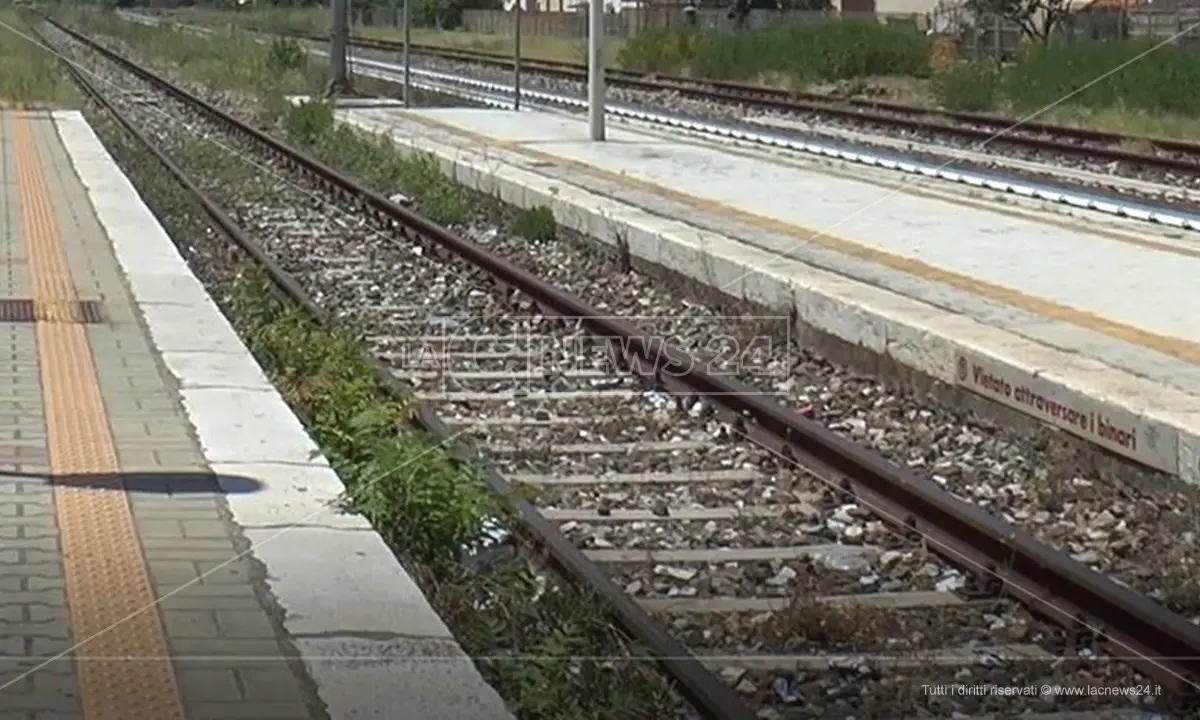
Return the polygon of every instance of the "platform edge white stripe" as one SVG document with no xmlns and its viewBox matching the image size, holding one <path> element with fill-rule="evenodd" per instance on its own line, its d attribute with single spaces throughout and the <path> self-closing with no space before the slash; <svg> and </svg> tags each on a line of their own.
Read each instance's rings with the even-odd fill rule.
<svg viewBox="0 0 1200 720">
<path fill-rule="evenodd" d="M 499 695 L 487 685 L 378 534 L 361 517 L 340 515 L 329 504 L 344 488 L 294 414 L 274 388 L 223 384 L 198 386 L 184 354 L 207 355 L 216 362 L 233 359 L 231 370 L 245 382 L 247 358 L 264 382 L 266 377 L 207 293 L 187 305 L 175 304 L 170 314 L 145 312 L 143 300 L 149 278 L 165 275 L 197 282 L 172 241 L 84 118 L 78 111 L 53 112 L 59 134 L 112 245 L 155 345 L 171 334 L 168 325 L 188 317 L 233 337 L 216 350 L 178 353 L 163 352 L 165 362 L 180 386 L 179 396 L 214 472 L 256 478 L 265 485 L 261 493 L 225 495 L 235 521 L 255 547 L 250 552 L 267 567 L 267 585 L 287 615 L 282 621 L 301 653 L 305 665 L 332 717 L 395 717 L 397 713 L 437 720 L 513 720 Z M 253 447 L 239 438 L 269 438 Z"/>
</svg>

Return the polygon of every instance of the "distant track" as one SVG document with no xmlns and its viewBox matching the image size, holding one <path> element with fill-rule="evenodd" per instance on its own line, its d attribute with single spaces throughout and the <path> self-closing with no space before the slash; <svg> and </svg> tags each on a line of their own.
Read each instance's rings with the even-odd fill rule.
<svg viewBox="0 0 1200 720">
<path fill-rule="evenodd" d="M 606 79 L 617 86 L 652 92 L 676 92 L 699 100 L 752 106 L 767 110 L 820 114 L 856 122 L 876 124 L 923 134 L 953 136 L 963 140 L 1022 147 L 1026 149 L 1163 170 L 1200 174 L 1200 143 L 1082 129 L 977 113 L 959 112 L 865 99 L 834 99 L 820 94 L 791 91 L 750 84 L 656 74 L 651 75 L 615 68 L 606 68 Z M 510 69 L 514 66 L 512 57 L 490 52 L 455 49 L 414 43 L 409 50 L 417 54 Z M 522 70 L 586 83 L 586 66 L 576 63 L 521 59 Z M 403 42 L 357 37 L 352 39 L 354 46 L 390 52 L 402 52 Z M 288 33 L 295 37 L 321 42 L 330 40 L 326 35 Z M 1147 148 L 1145 153 L 1131 148 Z"/>
</svg>

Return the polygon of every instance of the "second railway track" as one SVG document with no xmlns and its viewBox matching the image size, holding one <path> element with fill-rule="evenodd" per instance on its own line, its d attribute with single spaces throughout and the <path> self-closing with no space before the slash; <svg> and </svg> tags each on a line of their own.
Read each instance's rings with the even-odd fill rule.
<svg viewBox="0 0 1200 720">
<path fill-rule="evenodd" d="M 867 99 L 837 97 L 736 82 L 639 72 L 608 67 L 605 74 L 614 86 L 653 93 L 675 93 L 691 99 L 791 114 L 826 116 L 853 123 L 936 137 L 944 136 L 971 143 L 982 143 L 1083 159 L 1095 164 L 1122 164 L 1134 171 L 1143 170 L 1177 173 L 1194 181 L 1200 174 L 1200 143 L 1164 138 L 1122 134 L 979 113 L 960 112 Z M 508 70 L 513 67 L 513 59 L 497 53 L 448 48 L 414 43 L 410 48 L 413 54 Z M 523 71 L 586 83 L 587 67 L 578 63 L 522 59 Z M 355 36 L 352 41 L 357 48 L 393 53 L 403 51 L 403 42 Z M 327 36 L 292 33 L 295 38 L 327 43 Z M 1184 179 L 1171 174 L 1170 179 Z"/>
<path fill-rule="evenodd" d="M 94 88 L 177 158 L 186 157 L 200 136 L 221 138 L 222 152 L 247 157 L 254 181 L 230 188 L 218 178 L 196 178 L 318 303 L 363 334 L 372 352 L 448 424 L 469 434 L 504 477 L 528 487 L 539 508 L 631 597 L 660 620 L 764 718 L 1000 716 L 1071 709 L 1094 713 L 1180 698 L 1194 684 L 1200 634 L 1195 626 L 902 471 L 797 416 L 788 376 L 794 359 L 777 324 L 704 311 L 635 320 L 636 333 L 625 322 L 642 313 L 646 298 L 621 287 L 593 308 L 497 259 L 511 242 L 467 226 L 468 243 L 337 180 L 108 50 L 92 56 L 79 35 L 59 42 L 107 80 Z M 990 684 L 1006 687 L 1164 686 L 1163 696 L 1137 698 L 936 695 L 931 686 Z M 666 335 L 711 352 L 697 363 L 666 363 L 682 357 L 643 339 Z M 610 260 L 597 255 L 595 273 L 614 273 Z M 1127 662 L 1095 657 L 1106 650 Z M 550 265 L 545 280 L 561 282 Z"/>
</svg>

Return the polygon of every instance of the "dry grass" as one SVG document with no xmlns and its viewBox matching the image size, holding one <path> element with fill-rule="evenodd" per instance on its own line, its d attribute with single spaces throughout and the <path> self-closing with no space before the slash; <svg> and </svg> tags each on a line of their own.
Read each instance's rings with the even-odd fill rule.
<svg viewBox="0 0 1200 720">
<path fill-rule="evenodd" d="M 514 38 L 510 36 L 454 31 L 442 31 L 427 29 L 413 29 L 411 41 L 417 44 L 431 45 L 453 49 L 509 54 L 514 51 Z M 521 57 L 534 60 L 581 63 L 586 61 L 587 45 L 586 39 L 546 36 L 532 36 L 524 35 L 522 39 Z M 366 37 L 390 40 L 400 40 L 404 34 L 398 28 L 362 27 L 355 31 Z M 615 63 L 622 41 L 618 39 L 607 39 L 604 50 L 606 62 L 610 64 Z"/>
<path fill-rule="evenodd" d="M 7 109 L 36 109 L 56 107 L 69 107 L 77 105 L 78 97 L 65 73 L 56 65 L 54 56 L 27 38 L 31 37 L 31 28 L 27 17 L 14 10 L 0 10 L 0 107 Z"/>
<path fill-rule="evenodd" d="M 828 602 L 813 594 L 798 592 L 786 606 L 774 614 L 763 629 L 765 634 L 778 644 L 785 644 L 794 639 L 801 638 L 807 642 L 833 646 L 858 645 L 886 635 L 892 628 L 894 618 L 880 608 L 854 602 Z"/>
<path fill-rule="evenodd" d="M 1200 118 L 1165 115 L 1157 115 L 1115 108 L 1099 111 L 1076 107 L 1054 108 L 1038 118 L 1042 121 L 1076 127 L 1141 136 L 1200 140 Z M 1134 145 L 1128 149 L 1146 152 L 1148 147 Z"/>
<path fill-rule="evenodd" d="M 173 14 L 181 21 L 202 24 L 225 24 L 256 25 L 318 34 L 328 32 L 330 23 L 328 11 L 322 8 L 287 10 L 268 9 L 241 13 L 197 8 L 184 8 Z M 418 28 L 412 28 L 412 43 L 455 49 L 508 54 L 513 52 L 513 36 Z M 525 34 L 522 39 L 522 57 L 526 59 L 566 62 L 583 62 L 586 57 L 586 38 L 575 38 L 551 36 L 536 36 Z M 404 34 L 400 28 L 376 25 L 355 25 L 352 32 L 363 37 L 388 40 L 401 40 Z M 606 61 L 613 63 L 622 45 L 621 39 L 611 38 L 606 40 L 605 49 Z"/>
<path fill-rule="evenodd" d="M 1200 140 L 1200 118 L 1145 113 L 1118 108 L 1096 110 L 1073 106 L 1064 106 L 1051 109 L 1035 118 L 1039 122 L 1139 136 Z M 862 97 L 925 107 L 936 107 L 931 79 L 890 77 L 886 78 L 869 78 L 838 83 L 806 85 L 798 89 L 839 97 Z M 1139 152 L 1149 152 L 1150 146 L 1143 142 L 1132 142 L 1126 145 L 1126 149 Z M 785 86 L 779 77 L 765 84 Z M 1019 116 L 1017 112 L 1010 109 L 1007 114 Z"/>
</svg>

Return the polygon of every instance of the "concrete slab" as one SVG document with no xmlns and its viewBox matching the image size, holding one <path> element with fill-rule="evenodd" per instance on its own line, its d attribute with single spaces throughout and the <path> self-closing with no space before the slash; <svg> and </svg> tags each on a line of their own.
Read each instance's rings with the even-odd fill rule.
<svg viewBox="0 0 1200 720">
<path fill-rule="evenodd" d="M 215 463 L 210 467 L 218 477 L 248 478 L 262 484 L 269 492 L 249 494 L 230 503 L 234 521 L 244 528 L 279 528 L 291 525 L 346 530 L 370 530 L 370 526 L 362 517 L 342 511 L 339 503 L 345 489 L 334 471 L 326 466 L 273 463 L 241 463 L 229 464 Z"/>
<path fill-rule="evenodd" d="M 130 285 L 139 293 L 143 305 L 157 304 L 174 305 L 193 305 L 208 299 L 208 295 L 201 284 L 191 275 L 167 272 L 169 273 L 152 273 L 129 276 Z"/>
<path fill-rule="evenodd" d="M 303 654 L 328 667 L 317 681 L 320 693 L 328 704 L 332 716 L 340 718 L 418 718 L 422 720 L 511 720 L 512 716 L 494 703 L 480 697 L 473 686 L 463 681 L 471 662 L 455 644 L 439 641 L 374 640 L 363 638 L 299 638 L 298 644 Z M 396 698 L 404 698 L 403 711 L 398 704 L 388 705 Z M 373 708 L 365 712 L 358 712 L 357 707 Z"/>
<path fill-rule="evenodd" d="M 450 632 L 429 606 L 421 592 L 376 533 L 327 528 L 289 527 L 284 535 L 280 529 L 247 529 L 246 535 L 255 547 L 255 556 L 269 567 L 268 584 L 277 597 L 288 598 L 280 602 L 287 614 L 287 628 L 296 636 L 322 636 L 397 637 L 435 639 L 451 639 Z M 337 588 L 337 592 L 312 592 L 317 586 Z M 390 591 L 384 596 L 377 592 L 383 586 Z"/>
<path fill-rule="evenodd" d="M 432 108 L 413 113 L 506 143 L 546 150 L 558 157 L 671 189 L 710 203 L 790 224 L 802 234 L 844 238 L 864 247 L 881 250 L 971 278 L 993 283 L 1170 336 L 1200 341 L 1200 324 L 1193 321 L 1200 309 L 1200 296 L 1189 292 L 1191 272 L 1200 271 L 1200 256 L 1148 251 L 1143 247 L 1020 218 L 993 213 L 778 164 L 748 162 L 738 156 L 687 143 L 668 143 L 643 134 L 614 130 L 603 145 L 588 141 L 586 124 L 568 116 L 478 109 Z M 797 237 L 792 244 L 798 246 L 819 238 Z"/>
<path fill-rule="evenodd" d="M 247 351 L 236 333 L 219 314 L 214 304 L 205 303 L 184 305 L 145 304 L 138 307 L 149 326 L 156 328 L 155 341 L 159 351 L 164 353 L 217 352 L 244 355 Z"/>
<path fill-rule="evenodd" d="M 1200 325 L 1189 320 L 1200 301 L 1189 289 L 1187 268 L 1200 269 L 1200 247 L 1139 237 L 1119 226 L 1072 224 L 1036 211 L 927 196 L 907 186 L 901 190 L 718 145 L 614 128 L 611 143 L 589 144 L 582 119 L 550 114 L 442 108 L 417 110 L 339 109 L 338 118 L 367 131 L 388 133 L 402 151 L 434 154 L 446 175 L 518 207 L 548 206 L 561 224 L 611 244 L 625 243 L 634 255 L 730 293 L 784 311 L 794 309 L 802 324 L 890 358 L 932 377 L 1009 406 L 1125 456 L 1193 482 L 1200 482 L 1195 453 L 1200 403 Z"/>
<path fill-rule="evenodd" d="M 198 352 L 164 352 L 162 357 L 169 370 L 179 379 L 184 389 L 215 388 L 268 391 L 273 391 L 273 386 L 249 353 Z"/>
<path fill-rule="evenodd" d="M 240 389 L 207 387 L 181 390 L 182 403 L 196 430 L 204 454 L 210 463 L 226 464 L 241 463 L 289 463 L 301 466 L 325 461 L 317 455 L 318 449 L 305 432 L 303 426 L 278 394 L 267 392 L 248 392 Z M 193 382 L 186 376 L 179 381 L 183 387 Z"/>
</svg>

